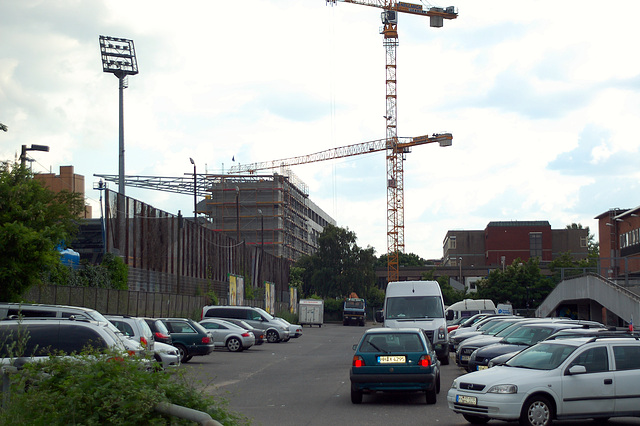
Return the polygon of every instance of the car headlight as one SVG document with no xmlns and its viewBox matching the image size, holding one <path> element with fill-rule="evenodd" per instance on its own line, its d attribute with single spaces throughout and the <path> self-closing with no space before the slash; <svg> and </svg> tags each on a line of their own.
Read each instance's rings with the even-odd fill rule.
<svg viewBox="0 0 640 426">
<path fill-rule="evenodd" d="M 487 393 L 508 394 L 513 394 L 517 393 L 517 386 L 512 384 L 504 384 L 500 385 L 496 385 L 491 387 L 487 392 Z"/>
<path fill-rule="evenodd" d="M 458 381 L 454 380 L 451 385 L 451 389 L 457 389 L 457 382 Z"/>
</svg>

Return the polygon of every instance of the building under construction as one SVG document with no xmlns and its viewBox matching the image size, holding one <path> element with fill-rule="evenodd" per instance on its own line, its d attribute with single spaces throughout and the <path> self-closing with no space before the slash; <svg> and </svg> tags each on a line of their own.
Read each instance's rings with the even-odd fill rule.
<svg viewBox="0 0 640 426">
<path fill-rule="evenodd" d="M 236 175 L 205 175 L 208 194 L 197 206 L 198 214 L 207 216 L 209 227 L 247 245 L 254 245 L 267 253 L 294 261 L 305 255 L 313 254 L 318 246 L 318 237 L 327 224 L 335 225 L 336 221 L 310 200 L 307 185 L 288 169 L 278 173 L 258 175 L 254 174 Z"/>
</svg>

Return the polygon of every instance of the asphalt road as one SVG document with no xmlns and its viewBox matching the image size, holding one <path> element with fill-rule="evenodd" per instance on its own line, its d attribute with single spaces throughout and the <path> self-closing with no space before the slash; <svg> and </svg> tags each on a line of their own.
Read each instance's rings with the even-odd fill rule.
<svg viewBox="0 0 640 426">
<path fill-rule="evenodd" d="M 363 404 L 355 405 L 350 402 L 349 369 L 353 353 L 352 346 L 359 341 L 365 327 L 352 326 L 346 327 L 339 324 L 326 324 L 321 327 L 305 327 L 303 336 L 285 343 L 264 344 L 239 353 L 232 353 L 220 348 L 206 357 L 196 357 L 179 368 L 185 369 L 190 380 L 210 394 L 226 399 L 230 409 L 247 417 L 253 426 L 288 425 L 330 426 L 343 425 L 441 425 L 445 426 L 468 425 L 461 415 L 453 413 L 447 406 L 446 394 L 453 379 L 465 372 L 452 363 L 442 367 L 441 388 L 436 405 L 425 405 L 424 394 L 386 394 L 364 395 Z M 610 420 L 609 425 L 640 425 L 640 419 L 630 419 Z M 583 421 L 555 422 L 558 425 L 582 425 L 592 423 Z M 518 424 L 496 421 L 488 423 L 513 426 Z"/>
</svg>

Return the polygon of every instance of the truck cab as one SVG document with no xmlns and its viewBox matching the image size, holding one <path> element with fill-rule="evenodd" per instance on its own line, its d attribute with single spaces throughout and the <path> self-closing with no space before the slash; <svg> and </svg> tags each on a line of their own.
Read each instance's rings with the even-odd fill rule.
<svg viewBox="0 0 640 426">
<path fill-rule="evenodd" d="M 366 322 L 366 303 L 364 299 L 355 297 L 350 297 L 345 299 L 343 309 L 343 325 L 348 325 L 354 323 L 359 325 L 364 326 Z"/>
</svg>

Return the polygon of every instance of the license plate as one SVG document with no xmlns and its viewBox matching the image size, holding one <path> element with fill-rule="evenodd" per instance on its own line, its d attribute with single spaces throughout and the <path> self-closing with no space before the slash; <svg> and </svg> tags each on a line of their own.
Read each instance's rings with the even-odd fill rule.
<svg viewBox="0 0 640 426">
<path fill-rule="evenodd" d="M 460 360 L 463 361 L 469 361 L 470 357 L 471 356 L 465 355 L 461 355 Z"/>
<path fill-rule="evenodd" d="M 379 356 L 378 359 L 378 363 L 381 364 L 391 364 L 406 363 L 406 356 Z"/>
<path fill-rule="evenodd" d="M 469 405 L 473 405 L 473 406 L 477 405 L 477 397 L 468 396 L 460 395 L 456 395 L 456 402 L 460 404 Z"/>
<path fill-rule="evenodd" d="M 478 370 L 483 370 L 488 369 L 488 366 L 477 366 L 477 370 L 480 371 Z"/>
</svg>

